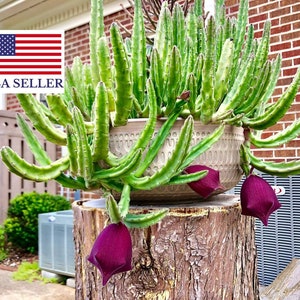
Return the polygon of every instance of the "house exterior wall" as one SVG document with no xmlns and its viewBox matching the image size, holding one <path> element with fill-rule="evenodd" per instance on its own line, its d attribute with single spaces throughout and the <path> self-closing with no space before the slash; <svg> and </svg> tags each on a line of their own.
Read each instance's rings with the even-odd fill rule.
<svg viewBox="0 0 300 300">
<path fill-rule="evenodd" d="M 74 57 L 79 56 L 83 62 L 89 62 L 89 23 L 65 32 L 65 62 L 67 66 L 71 65 Z M 129 15 L 122 10 L 118 12 L 105 17 L 104 22 L 105 20 L 105 31 L 108 36 L 109 32 L 110 25 L 115 21 L 120 22 L 125 28 L 129 29 L 132 25 L 132 21 Z M 123 34 L 126 35 L 125 30 L 123 30 Z"/>
</svg>

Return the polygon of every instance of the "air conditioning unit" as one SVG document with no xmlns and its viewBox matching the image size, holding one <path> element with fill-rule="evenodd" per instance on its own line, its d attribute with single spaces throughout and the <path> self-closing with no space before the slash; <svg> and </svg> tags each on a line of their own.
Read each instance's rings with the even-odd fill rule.
<svg viewBox="0 0 300 300">
<path fill-rule="evenodd" d="M 300 176 L 293 176 L 282 178 L 263 173 L 258 174 L 266 180 L 274 189 L 281 204 L 281 208 L 271 215 L 269 219 L 268 226 L 264 226 L 258 219 L 256 222 L 256 231 L 255 238 L 257 249 L 258 275 L 260 284 L 265 286 L 270 284 L 286 266 L 290 263 L 293 258 L 300 258 Z M 234 194 L 239 193 L 241 187 L 242 181 L 233 189 Z"/>
<path fill-rule="evenodd" d="M 42 270 L 48 271 L 53 273 L 75 277 L 75 253 L 73 235 L 73 210 L 62 211 L 39 214 L 39 265 Z"/>
</svg>

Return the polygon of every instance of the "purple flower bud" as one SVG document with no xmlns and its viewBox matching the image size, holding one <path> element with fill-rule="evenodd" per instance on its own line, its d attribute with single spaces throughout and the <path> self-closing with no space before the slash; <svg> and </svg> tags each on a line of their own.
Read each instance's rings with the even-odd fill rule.
<svg viewBox="0 0 300 300">
<path fill-rule="evenodd" d="M 220 184 L 219 171 L 213 169 L 209 167 L 202 165 L 191 165 L 185 169 L 185 173 L 193 173 L 205 170 L 209 171 L 208 172 L 208 174 L 203 178 L 197 181 L 192 182 L 188 183 L 189 186 L 203 198 L 205 199 L 212 195 L 215 191 L 220 190 L 225 190 L 225 188 Z"/>
<path fill-rule="evenodd" d="M 281 206 L 273 189 L 266 180 L 260 177 L 253 174 L 250 174 L 243 183 L 241 190 L 241 200 L 242 214 L 259 218 L 265 226 L 267 226 L 269 217 L 272 213 L 281 207 Z"/>
<path fill-rule="evenodd" d="M 122 272 L 128 271 L 132 269 L 131 263 L 132 257 L 132 244 L 131 237 L 129 231 L 126 226 L 122 223 L 114 223 L 109 225 L 100 233 L 95 242 L 92 249 L 88 260 L 97 267 L 100 271 L 102 275 L 103 279 L 103 285 L 105 285 L 112 275 Z"/>
</svg>

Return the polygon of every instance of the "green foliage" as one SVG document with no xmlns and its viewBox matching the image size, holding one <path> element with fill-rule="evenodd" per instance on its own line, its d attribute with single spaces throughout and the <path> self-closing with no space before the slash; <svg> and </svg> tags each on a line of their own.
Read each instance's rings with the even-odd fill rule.
<svg viewBox="0 0 300 300">
<path fill-rule="evenodd" d="M 41 276 L 39 267 L 38 262 L 28 263 L 30 262 L 24 262 L 19 266 L 17 271 L 13 273 L 13 279 L 20 281 L 27 281 L 32 282 L 32 281 L 41 279 Z"/>
<path fill-rule="evenodd" d="M 38 214 L 62 210 L 70 209 L 71 205 L 67 199 L 61 196 L 57 196 L 48 194 L 39 194 L 34 192 L 32 193 L 28 193 L 18 196 L 11 201 L 8 211 L 8 217 L 4 223 L 5 232 L 7 236 L 7 241 L 11 243 L 13 247 L 17 247 L 33 253 L 37 251 L 38 247 Z"/>
<path fill-rule="evenodd" d="M 0 249 L 0 262 L 7 258 L 7 254 L 5 250 L 4 249 Z"/>
<path fill-rule="evenodd" d="M 5 231 L 3 226 L 0 226 L 0 261 L 4 260 L 7 256 L 7 255 L 5 247 L 6 243 Z"/>
<path fill-rule="evenodd" d="M 36 280 L 40 280 L 46 283 L 52 282 L 50 283 L 56 283 L 58 282 L 57 278 L 46 279 L 41 276 L 41 271 L 40 269 L 37 261 L 31 263 L 29 262 L 22 262 L 17 271 L 13 273 L 13 279 L 19 281 L 25 281 L 32 282 Z"/>
<path fill-rule="evenodd" d="M 0 250 L 3 249 L 4 249 L 5 245 L 5 239 L 6 241 L 5 236 L 5 232 L 4 227 L 0 225 Z"/>
</svg>

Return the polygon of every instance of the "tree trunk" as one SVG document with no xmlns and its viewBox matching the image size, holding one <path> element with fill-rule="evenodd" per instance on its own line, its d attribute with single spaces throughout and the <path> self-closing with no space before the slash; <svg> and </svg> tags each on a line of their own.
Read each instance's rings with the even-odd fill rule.
<svg viewBox="0 0 300 300">
<path fill-rule="evenodd" d="M 95 239 L 102 229 L 106 226 L 108 219 L 104 209 L 83 206 L 83 202 L 75 202 L 73 206 L 74 214 L 74 231 L 76 259 L 76 300 L 106 299 L 126 300 L 139 299 L 184 300 L 207 299 L 217 300 L 222 299 L 248 299 L 259 299 L 254 234 L 254 222 L 252 218 L 241 216 L 241 211 L 238 199 L 231 195 L 219 195 L 209 202 L 199 202 L 194 204 L 170 206 L 170 212 L 160 223 L 145 229 L 131 229 L 133 248 L 132 271 L 114 275 L 109 281 L 106 286 L 102 287 L 100 273 L 87 259 Z M 131 210 L 137 212 L 141 211 L 146 212 L 150 207 L 136 207 Z"/>
</svg>

